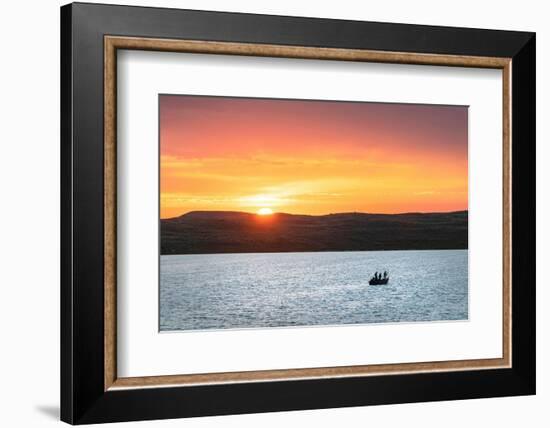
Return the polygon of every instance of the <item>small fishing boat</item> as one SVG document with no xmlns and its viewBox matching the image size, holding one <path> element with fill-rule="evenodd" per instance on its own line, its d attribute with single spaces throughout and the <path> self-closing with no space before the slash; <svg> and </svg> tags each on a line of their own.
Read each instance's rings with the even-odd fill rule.
<svg viewBox="0 0 550 428">
<path fill-rule="evenodd" d="M 388 284 L 389 279 L 389 275 L 387 271 L 384 271 L 382 275 L 382 273 L 375 272 L 375 273 L 371 278 L 369 281 L 369 285 L 384 285 Z"/>
</svg>

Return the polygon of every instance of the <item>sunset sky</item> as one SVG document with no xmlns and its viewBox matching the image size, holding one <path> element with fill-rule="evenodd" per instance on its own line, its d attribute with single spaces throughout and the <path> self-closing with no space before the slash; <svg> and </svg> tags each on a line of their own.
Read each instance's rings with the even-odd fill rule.
<svg viewBox="0 0 550 428">
<path fill-rule="evenodd" d="M 270 213 L 270 211 L 314 215 L 345 212 L 391 213 L 466 210 L 468 205 L 468 107 L 400 104 L 286 100 L 269 99 L 160 95 L 160 136 L 161 218 L 171 218 L 194 210 L 222 210 Z"/>
</svg>

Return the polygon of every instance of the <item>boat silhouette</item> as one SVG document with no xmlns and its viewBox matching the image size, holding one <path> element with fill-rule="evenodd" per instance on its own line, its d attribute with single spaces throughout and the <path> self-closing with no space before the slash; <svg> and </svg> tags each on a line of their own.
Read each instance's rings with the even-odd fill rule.
<svg viewBox="0 0 550 428">
<path fill-rule="evenodd" d="M 369 281 L 369 285 L 385 285 L 388 283 L 389 279 L 389 275 L 387 271 L 384 271 L 383 275 L 382 273 L 375 272 L 375 274 L 371 277 Z"/>
</svg>

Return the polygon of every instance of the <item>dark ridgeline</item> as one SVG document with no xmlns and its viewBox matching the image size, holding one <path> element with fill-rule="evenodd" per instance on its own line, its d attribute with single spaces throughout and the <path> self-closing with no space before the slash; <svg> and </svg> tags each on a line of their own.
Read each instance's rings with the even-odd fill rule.
<svg viewBox="0 0 550 428">
<path fill-rule="evenodd" d="M 361 213 L 343 213 L 318 216 L 285 214 L 281 213 L 265 216 L 241 212 L 217 211 L 193 211 L 176 218 L 161 220 L 161 254 L 249 253 L 266 252 L 352 251 L 375 250 L 467 249 L 468 245 L 468 211 L 441 213 L 371 214 Z"/>
</svg>

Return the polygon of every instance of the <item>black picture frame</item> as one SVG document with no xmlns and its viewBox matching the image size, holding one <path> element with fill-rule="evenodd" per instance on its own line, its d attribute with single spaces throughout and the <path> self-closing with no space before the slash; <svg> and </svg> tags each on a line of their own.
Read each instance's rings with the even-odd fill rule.
<svg viewBox="0 0 550 428">
<path fill-rule="evenodd" d="M 76 3 L 61 7 L 61 420 L 78 424 L 339 407 L 535 394 L 535 384 L 535 42 L 535 33 L 292 17 Z M 104 98 L 104 35 L 358 49 L 436 54 L 504 57 L 512 59 L 512 284 L 512 368 L 337 378 L 119 390 L 104 390 L 104 222 Z"/>
</svg>

